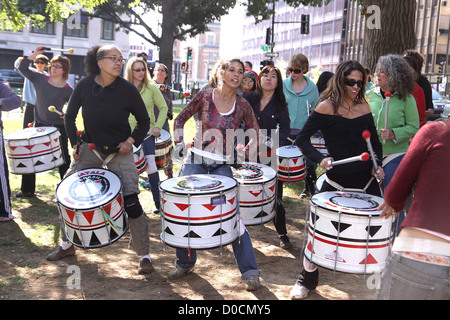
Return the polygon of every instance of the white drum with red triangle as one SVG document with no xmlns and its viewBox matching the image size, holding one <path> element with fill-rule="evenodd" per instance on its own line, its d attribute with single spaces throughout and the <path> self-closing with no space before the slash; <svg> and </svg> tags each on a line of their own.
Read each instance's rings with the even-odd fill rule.
<svg viewBox="0 0 450 320">
<path fill-rule="evenodd" d="M 165 180 L 160 184 L 161 198 L 161 217 L 162 229 L 161 238 L 163 242 L 171 246 L 182 248 L 205 249 L 217 247 L 231 243 L 238 237 L 241 223 L 237 211 L 237 181 L 231 178 L 218 175 L 190 175 Z"/>
<path fill-rule="evenodd" d="M 383 198 L 363 193 L 349 192 L 339 192 L 320 192 L 311 198 L 308 225 L 308 238 L 305 253 L 307 259 L 320 266 L 339 271 L 353 273 L 372 273 L 381 271 L 384 267 L 387 259 L 390 254 L 395 224 L 393 218 L 386 219 L 380 216 L 381 212 L 377 209 L 383 202 Z"/>
<path fill-rule="evenodd" d="M 6 155 L 8 160 L 10 172 L 16 174 L 25 174 L 42 172 L 50 170 L 60 166 L 64 163 L 60 146 L 60 133 L 56 127 L 34 127 L 32 128 L 26 128 L 9 134 L 4 137 Z"/>
<path fill-rule="evenodd" d="M 325 142 L 324 138 L 320 135 L 321 136 L 311 136 L 311 138 L 310 138 L 312 146 L 314 147 L 320 152 L 325 155 L 329 154 L 328 153 L 327 147 L 325 146 Z"/>
<path fill-rule="evenodd" d="M 56 190 L 56 198 L 59 211 L 68 240 L 75 245 L 84 248 L 95 248 L 108 245 L 118 240 L 128 229 L 129 224 L 127 215 L 123 205 L 123 198 L 121 190 L 121 182 L 118 176 L 112 172 L 105 169 L 93 168 L 78 171 L 64 178 L 58 186 Z"/>
<path fill-rule="evenodd" d="M 278 179 L 285 181 L 300 181 L 306 177 L 306 172 L 304 156 L 303 155 L 297 146 L 293 145 L 279 147 L 276 152 L 278 157 Z"/>
<path fill-rule="evenodd" d="M 147 164 L 145 158 L 144 151 L 142 145 L 138 146 L 140 147 L 135 147 L 133 144 L 133 155 L 135 164 L 139 175 L 143 173 L 144 173 L 147 168 Z"/>
<path fill-rule="evenodd" d="M 272 220 L 275 215 L 276 181 L 276 171 L 270 167 L 263 164 L 249 162 L 245 162 L 237 169 L 233 169 L 233 176 L 239 183 L 239 207 L 240 215 L 245 225 L 257 225 L 266 223 Z"/>
</svg>

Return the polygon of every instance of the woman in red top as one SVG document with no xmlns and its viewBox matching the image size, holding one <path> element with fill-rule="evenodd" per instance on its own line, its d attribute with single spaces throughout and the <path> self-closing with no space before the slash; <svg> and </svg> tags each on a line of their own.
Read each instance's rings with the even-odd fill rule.
<svg viewBox="0 0 450 320">
<path fill-rule="evenodd" d="M 413 95 L 415 99 L 418 111 L 419 117 L 419 126 L 421 127 L 426 124 L 426 101 L 424 92 L 417 82 L 415 82 L 415 88 L 413 94 Z M 414 73 L 417 77 L 418 78 L 419 76 L 415 70 L 417 69 L 416 64 L 413 58 L 409 56 L 404 56 L 403 59 L 411 66 L 414 71 Z"/>
</svg>

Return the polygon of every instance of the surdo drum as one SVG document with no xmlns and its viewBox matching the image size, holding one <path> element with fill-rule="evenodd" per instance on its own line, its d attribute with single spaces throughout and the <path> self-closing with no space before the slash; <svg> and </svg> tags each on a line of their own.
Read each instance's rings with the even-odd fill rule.
<svg viewBox="0 0 450 320">
<path fill-rule="evenodd" d="M 278 179 L 284 181 L 300 181 L 306 177 L 306 172 L 304 156 L 296 145 L 288 145 L 288 146 L 284 146 L 277 149 L 278 163 Z"/>
<path fill-rule="evenodd" d="M 8 160 L 10 172 L 16 174 L 25 174 L 43 172 L 53 169 L 62 165 L 64 161 L 61 151 L 60 144 L 60 133 L 56 127 L 33 127 L 23 129 L 9 134 L 4 137 L 6 153 Z"/>
<path fill-rule="evenodd" d="M 147 163 L 145 159 L 145 156 L 144 151 L 142 145 L 138 146 L 140 147 L 135 147 L 133 144 L 133 154 L 134 160 L 138 173 L 138 175 L 145 172 L 147 168 Z"/>
<path fill-rule="evenodd" d="M 308 224 L 308 237 L 304 255 L 309 261 L 326 268 L 339 271 L 353 273 L 372 273 L 381 271 L 384 267 L 390 252 L 393 239 L 394 223 L 394 217 L 386 219 L 378 216 L 382 213 L 377 209 L 383 202 L 383 198 L 363 193 L 338 191 L 340 192 L 325 192 L 314 195 L 310 200 L 310 206 Z"/>
<path fill-rule="evenodd" d="M 84 248 L 95 248 L 108 245 L 118 240 L 129 228 L 128 218 L 123 205 L 123 198 L 121 190 L 121 182 L 118 176 L 112 172 L 105 169 L 93 168 L 78 171 L 64 178 L 58 186 L 56 190 L 56 198 L 59 211 L 68 240 L 75 245 Z"/>
<path fill-rule="evenodd" d="M 161 238 L 163 242 L 171 246 L 181 248 L 204 249 L 218 247 L 231 243 L 238 237 L 242 223 L 237 212 L 237 181 L 231 178 L 218 175 L 189 175 L 169 179 L 164 181 L 160 184 L 161 198 L 161 217 L 162 229 Z"/>
<path fill-rule="evenodd" d="M 233 169 L 233 176 L 239 183 L 239 205 L 240 215 L 245 225 L 254 225 L 263 224 L 272 220 L 275 215 L 276 181 L 277 183 L 275 170 L 268 166 L 257 163 L 248 162 L 243 164 L 239 169 Z"/>
<path fill-rule="evenodd" d="M 155 159 L 156 165 L 158 169 L 163 169 L 168 165 L 170 158 L 170 152 L 172 148 L 171 134 L 167 131 L 163 129 L 161 129 L 161 131 L 160 136 L 156 138 L 155 145 Z"/>
</svg>

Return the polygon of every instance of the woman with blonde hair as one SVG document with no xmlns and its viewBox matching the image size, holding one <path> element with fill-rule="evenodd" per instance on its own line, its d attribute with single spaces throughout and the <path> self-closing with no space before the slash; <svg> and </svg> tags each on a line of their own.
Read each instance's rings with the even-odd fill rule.
<svg viewBox="0 0 450 320">
<path fill-rule="evenodd" d="M 143 148 L 147 165 L 147 171 L 149 183 L 156 209 L 153 213 L 159 213 L 160 207 L 160 199 L 159 184 L 160 180 L 155 158 L 155 145 L 156 139 L 160 134 L 166 119 L 168 107 L 159 89 L 150 79 L 147 70 L 146 62 L 141 58 L 134 57 L 129 60 L 126 67 L 126 74 L 125 78 L 136 86 L 139 91 L 144 102 L 148 113 L 150 117 L 150 134 L 144 139 Z M 135 127 L 136 121 L 133 115 L 130 115 L 129 121 L 132 129 Z M 154 106 L 158 107 L 160 112 L 157 119 L 155 119 Z"/>
</svg>

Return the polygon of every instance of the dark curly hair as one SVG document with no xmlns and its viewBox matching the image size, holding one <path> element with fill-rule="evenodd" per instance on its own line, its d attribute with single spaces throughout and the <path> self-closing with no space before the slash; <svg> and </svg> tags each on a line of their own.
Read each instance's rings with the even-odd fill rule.
<svg viewBox="0 0 450 320">
<path fill-rule="evenodd" d="M 95 46 L 94 46 L 88 51 L 86 56 L 84 60 L 85 66 L 85 71 L 87 75 L 96 75 L 100 74 L 100 69 L 98 65 L 97 61 L 103 59 L 103 58 L 108 51 L 112 49 L 117 47 L 113 45 L 107 45 L 103 46 L 97 45 Z"/>
</svg>

